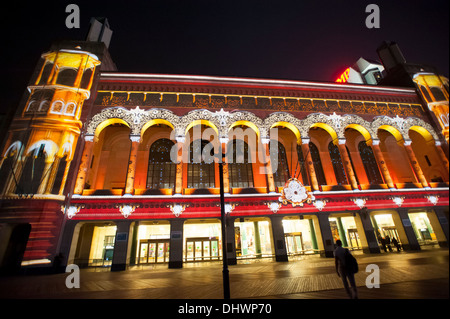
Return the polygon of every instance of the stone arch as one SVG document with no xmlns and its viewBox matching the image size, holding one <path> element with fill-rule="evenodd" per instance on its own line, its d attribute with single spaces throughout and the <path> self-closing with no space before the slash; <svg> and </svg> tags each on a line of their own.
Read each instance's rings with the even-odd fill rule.
<svg viewBox="0 0 450 319">
<path fill-rule="evenodd" d="M 104 109 L 99 113 L 93 116 L 87 125 L 86 132 L 87 135 L 93 135 L 98 136 L 103 129 L 107 126 L 116 123 L 122 123 L 131 128 L 132 124 L 128 122 L 126 116 L 128 112 L 127 108 L 119 107 L 110 108 Z"/>
<path fill-rule="evenodd" d="M 300 120 L 291 114 L 283 112 L 277 112 L 269 115 L 264 121 L 264 125 L 267 131 L 274 127 L 279 126 L 285 127 L 291 130 L 297 138 L 297 142 L 301 144 L 301 138 L 304 138 L 308 136 L 308 128 L 306 131 L 302 120 Z"/>
</svg>

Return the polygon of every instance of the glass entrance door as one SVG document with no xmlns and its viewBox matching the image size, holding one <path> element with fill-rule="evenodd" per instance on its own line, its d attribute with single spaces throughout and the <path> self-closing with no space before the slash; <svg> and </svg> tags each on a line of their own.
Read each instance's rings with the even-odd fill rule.
<svg viewBox="0 0 450 319">
<path fill-rule="evenodd" d="M 349 245 L 351 248 L 358 249 L 361 247 L 359 236 L 357 230 L 358 229 L 348 229 Z"/>
<path fill-rule="evenodd" d="M 215 237 L 209 237 L 205 238 L 186 238 L 185 255 L 185 261 L 195 261 L 218 260 L 219 258 L 219 250 L 218 239 Z"/>
<path fill-rule="evenodd" d="M 297 232 L 295 233 L 285 233 L 285 238 L 287 251 L 288 255 L 300 254 L 303 253 L 304 248 L 303 245 L 302 234 L 301 232 Z"/>
<path fill-rule="evenodd" d="M 148 242 L 142 242 L 140 243 L 139 252 L 138 262 L 139 264 L 144 263 L 148 263 Z"/>
<path fill-rule="evenodd" d="M 139 264 L 148 263 L 164 263 L 169 261 L 169 240 L 141 240 L 140 243 L 138 260 Z"/>
</svg>

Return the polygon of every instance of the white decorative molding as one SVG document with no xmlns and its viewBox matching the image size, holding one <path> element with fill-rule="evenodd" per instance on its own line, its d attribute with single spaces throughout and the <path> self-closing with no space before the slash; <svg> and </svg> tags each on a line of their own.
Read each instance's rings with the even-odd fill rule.
<svg viewBox="0 0 450 319">
<path fill-rule="evenodd" d="M 319 211 L 323 211 L 322 210 L 326 205 L 326 200 L 317 200 L 313 202 L 313 204 Z"/>
<path fill-rule="evenodd" d="M 206 120 L 217 129 L 219 138 L 225 138 L 233 124 L 242 121 L 252 123 L 254 129 L 259 131 L 259 135 L 263 144 L 269 143 L 270 139 L 269 132 L 272 127 L 283 122 L 292 124 L 290 128 L 300 135 L 305 144 L 309 142 L 309 130 L 314 124 L 321 123 L 328 125 L 336 132 L 338 138 L 343 139 L 345 130 L 349 125 L 360 126 L 369 133 L 376 146 L 377 132 L 380 127 L 384 125 L 392 126 L 399 131 L 404 140 L 408 140 L 408 134 L 411 127 L 416 126 L 422 127 L 429 132 L 436 142 L 439 138 L 431 125 L 416 117 L 401 118 L 397 115 L 393 117 L 385 116 L 377 116 L 370 123 L 357 115 L 351 114 L 339 115 L 334 112 L 330 115 L 319 113 L 312 113 L 303 119 L 299 119 L 287 112 L 275 112 L 263 119 L 248 111 L 236 111 L 230 112 L 223 109 L 214 112 L 204 109 L 193 110 L 182 116 L 178 116 L 170 110 L 157 108 L 147 109 L 142 109 L 138 106 L 132 110 L 122 107 L 114 107 L 106 108 L 92 117 L 87 124 L 86 136 L 94 135 L 96 129 L 101 123 L 110 119 L 121 119 L 131 128 L 131 135 L 142 135 L 145 124 L 152 120 L 158 119 L 166 121 L 174 128 L 177 141 L 181 140 L 187 128 L 195 121 Z"/>
<path fill-rule="evenodd" d="M 355 198 L 357 199 L 353 199 L 353 202 L 361 209 L 365 207 L 366 203 L 366 199 L 362 198 Z"/>
<path fill-rule="evenodd" d="M 185 205 L 175 204 L 173 204 L 169 206 L 171 211 L 175 216 L 175 217 L 179 217 L 184 211 L 186 207 Z"/>
<path fill-rule="evenodd" d="M 135 205 L 131 205 L 125 204 L 126 205 L 121 205 L 119 206 L 119 210 L 124 217 L 125 218 L 127 218 L 135 211 L 136 207 Z"/>
<path fill-rule="evenodd" d="M 392 198 L 393 202 L 399 207 L 401 207 L 404 201 L 404 197 L 403 197 L 396 196 Z"/>
<path fill-rule="evenodd" d="M 281 203 L 275 202 L 271 202 L 267 204 L 268 207 L 274 214 L 278 212 L 281 207 Z"/>
<path fill-rule="evenodd" d="M 134 142 L 140 142 L 141 140 L 141 136 L 139 135 L 131 135 L 129 136 L 131 141 Z"/>
<path fill-rule="evenodd" d="M 81 207 L 82 206 L 68 206 L 70 207 L 61 206 L 61 210 L 63 213 L 63 214 L 67 213 L 67 218 L 70 219 L 71 219 L 80 211 Z"/>
<path fill-rule="evenodd" d="M 428 201 L 434 205 L 436 205 L 438 203 L 439 197 L 435 195 L 431 195 L 427 196 Z"/>
<path fill-rule="evenodd" d="M 94 137 L 96 136 L 92 135 L 85 135 L 84 138 L 86 142 L 92 142 L 94 141 Z"/>
<path fill-rule="evenodd" d="M 235 208 L 235 204 L 226 203 L 224 209 L 225 207 L 225 214 L 228 214 L 232 212 Z"/>
</svg>

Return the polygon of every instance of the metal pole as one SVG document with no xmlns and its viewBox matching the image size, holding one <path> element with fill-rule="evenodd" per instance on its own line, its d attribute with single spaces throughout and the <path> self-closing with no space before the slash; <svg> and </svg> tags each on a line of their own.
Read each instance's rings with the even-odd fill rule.
<svg viewBox="0 0 450 319">
<path fill-rule="evenodd" d="M 224 195 L 223 171 L 223 162 L 225 155 L 220 152 L 222 157 L 219 161 L 220 188 L 221 215 L 222 239 L 222 247 L 223 269 L 223 287 L 224 299 L 230 299 L 229 271 L 228 270 L 227 253 L 226 220 L 225 208 Z"/>
</svg>

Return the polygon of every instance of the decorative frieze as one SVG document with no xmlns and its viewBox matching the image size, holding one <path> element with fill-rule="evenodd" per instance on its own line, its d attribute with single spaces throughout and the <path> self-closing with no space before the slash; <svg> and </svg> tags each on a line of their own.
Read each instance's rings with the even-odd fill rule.
<svg viewBox="0 0 450 319">
<path fill-rule="evenodd" d="M 437 142 L 438 137 L 432 126 L 420 118 L 412 117 L 405 118 L 384 116 L 379 116 L 370 122 L 355 114 L 340 115 L 335 113 L 329 115 L 322 113 L 311 113 L 303 119 L 299 119 L 290 113 L 284 112 L 275 112 L 263 119 L 251 112 L 243 111 L 229 112 L 223 109 L 217 111 L 203 110 L 193 110 L 182 116 L 178 116 L 170 110 L 157 108 L 149 109 L 143 109 L 138 106 L 136 108 L 128 109 L 121 107 L 106 108 L 93 116 L 87 125 L 86 136 L 93 136 L 98 126 L 102 123 L 111 119 L 122 119 L 131 129 L 131 135 L 137 136 L 143 134 L 142 129 L 149 121 L 157 119 L 166 121 L 173 126 L 177 137 L 183 137 L 189 125 L 195 121 L 206 120 L 218 129 L 219 138 L 226 137 L 234 122 L 249 123 L 258 130 L 261 137 L 268 137 L 270 129 L 278 123 L 287 123 L 297 129 L 302 138 L 307 138 L 310 127 L 314 124 L 321 123 L 327 125 L 334 130 L 339 138 L 345 138 L 344 133 L 346 128 L 350 125 L 359 125 L 368 131 L 373 139 L 378 139 L 377 130 L 384 125 L 388 125 L 398 130 L 404 140 L 409 140 L 408 134 L 410 127 L 419 126 L 425 128 Z"/>
</svg>

